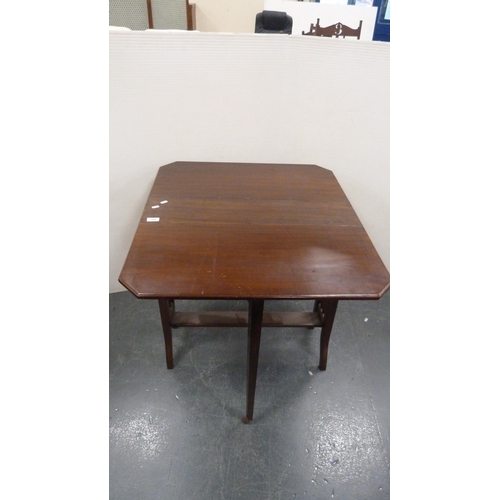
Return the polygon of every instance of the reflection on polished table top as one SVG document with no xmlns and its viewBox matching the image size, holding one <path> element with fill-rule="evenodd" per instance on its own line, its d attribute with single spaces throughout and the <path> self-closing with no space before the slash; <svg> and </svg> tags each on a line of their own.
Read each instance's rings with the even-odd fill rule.
<svg viewBox="0 0 500 500">
<path fill-rule="evenodd" d="M 173 368 L 171 326 L 249 326 L 249 385 L 247 389 L 247 422 L 252 419 L 260 331 L 262 326 L 322 326 L 320 369 L 326 369 L 328 341 L 338 300 L 363 299 L 379 299 L 389 287 L 389 274 L 342 189 L 331 171 L 314 165 L 196 162 L 178 162 L 160 167 L 152 188 L 119 279 L 121 283 L 137 297 L 159 300 L 167 352 L 167 367 Z M 248 299 L 249 313 L 231 314 L 220 313 L 197 315 L 175 311 L 175 299 Z M 316 300 L 314 311 L 298 316 L 294 313 L 268 314 L 263 312 L 265 299 L 312 299 Z"/>
</svg>

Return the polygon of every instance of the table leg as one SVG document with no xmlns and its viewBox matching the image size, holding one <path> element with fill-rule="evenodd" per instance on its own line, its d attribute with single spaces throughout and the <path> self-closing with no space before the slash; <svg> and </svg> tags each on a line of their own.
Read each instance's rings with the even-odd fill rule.
<svg viewBox="0 0 500 500">
<path fill-rule="evenodd" d="M 319 369 L 323 371 L 326 370 L 328 351 L 328 346 L 338 304 L 338 300 L 321 300 L 317 306 L 315 303 L 315 307 L 321 308 L 322 320 L 322 325 L 320 341 L 320 354 Z"/>
<path fill-rule="evenodd" d="M 253 420 L 253 414 L 256 384 L 261 333 L 262 323 L 264 304 L 264 300 L 249 300 L 248 342 L 247 363 L 247 402 L 246 415 L 243 419 L 244 424 Z"/>
<path fill-rule="evenodd" d="M 172 328 L 171 323 L 173 313 L 175 305 L 172 299 L 161 298 L 158 299 L 163 330 L 165 342 L 166 352 L 166 360 L 168 369 L 173 369 L 174 366 L 173 361 L 172 332 Z"/>
<path fill-rule="evenodd" d="M 320 302 L 319 300 L 315 300 L 313 310 L 314 313 L 317 313 L 319 308 Z M 309 326 L 308 329 L 313 330 L 314 328 L 313 326 Z"/>
</svg>

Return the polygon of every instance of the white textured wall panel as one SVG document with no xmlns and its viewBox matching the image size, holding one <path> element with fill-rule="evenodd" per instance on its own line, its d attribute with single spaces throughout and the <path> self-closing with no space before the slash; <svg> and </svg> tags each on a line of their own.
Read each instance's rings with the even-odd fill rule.
<svg viewBox="0 0 500 500">
<path fill-rule="evenodd" d="M 335 173 L 385 263 L 389 268 L 389 44 L 363 41 L 347 42 L 313 37 L 241 34 L 154 32 L 110 32 L 110 292 L 122 290 L 117 280 L 158 167 L 178 160 L 293 163 L 314 163 L 329 169 Z"/>
</svg>

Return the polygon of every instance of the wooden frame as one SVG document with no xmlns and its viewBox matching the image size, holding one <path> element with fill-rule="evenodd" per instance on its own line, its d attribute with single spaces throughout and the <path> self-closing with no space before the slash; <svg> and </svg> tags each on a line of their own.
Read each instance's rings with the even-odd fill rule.
<svg viewBox="0 0 500 500">
<path fill-rule="evenodd" d="M 149 29 L 154 29 L 153 21 L 152 6 L 151 0 L 147 0 L 147 4 L 148 20 Z"/>
<path fill-rule="evenodd" d="M 186 8 L 187 30 L 191 30 L 191 31 L 196 29 L 196 17 L 195 19 L 196 5 L 194 4 L 190 4 L 189 0 L 185 0 Z M 152 0 L 147 0 L 147 4 L 148 22 L 149 29 L 154 29 L 153 15 L 152 8 Z"/>
<path fill-rule="evenodd" d="M 196 30 L 196 4 L 191 4 L 190 5 L 189 0 L 186 0 L 187 23 L 187 30 Z"/>
<path fill-rule="evenodd" d="M 306 33 L 307 32 L 302 31 L 302 35 L 309 36 L 332 37 L 338 38 L 341 37 L 345 38 L 346 36 L 351 37 L 355 37 L 359 40 L 360 38 L 363 20 L 360 20 L 358 28 L 356 29 L 351 28 L 339 22 L 329 26 L 325 27 L 320 27 L 320 20 L 318 17 L 316 25 L 310 24 L 310 31 Z"/>
</svg>

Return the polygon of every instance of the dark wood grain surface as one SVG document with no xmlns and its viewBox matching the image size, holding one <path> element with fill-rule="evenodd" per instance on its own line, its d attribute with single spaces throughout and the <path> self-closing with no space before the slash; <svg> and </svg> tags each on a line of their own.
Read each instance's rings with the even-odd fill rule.
<svg viewBox="0 0 500 500">
<path fill-rule="evenodd" d="M 331 171 L 314 165 L 177 162 L 160 167 L 118 281 L 139 298 L 196 298 L 297 299 L 320 298 L 343 299 L 378 299 L 389 286 L 389 274 L 342 189 Z M 146 222 L 151 217 L 159 218 L 159 222 Z"/>
</svg>

